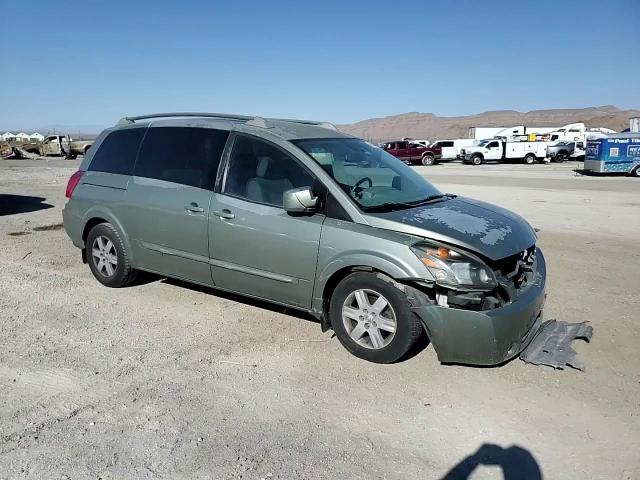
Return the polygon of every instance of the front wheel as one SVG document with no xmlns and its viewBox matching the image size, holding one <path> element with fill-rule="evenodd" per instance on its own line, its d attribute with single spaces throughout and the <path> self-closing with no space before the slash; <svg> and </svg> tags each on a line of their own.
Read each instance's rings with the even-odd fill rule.
<svg viewBox="0 0 640 480">
<path fill-rule="evenodd" d="M 423 155 L 421 163 L 425 166 L 430 166 L 434 164 L 435 162 L 435 160 L 433 156 L 431 155 Z"/>
<path fill-rule="evenodd" d="M 559 153 L 555 156 L 554 160 L 559 163 L 563 163 L 566 158 L 566 155 L 563 153 Z"/>
<path fill-rule="evenodd" d="M 528 165 L 534 164 L 535 160 L 536 160 L 536 156 L 532 154 L 527 154 L 524 158 L 524 163 Z"/>
<path fill-rule="evenodd" d="M 640 178 L 640 165 L 639 165 L 631 172 L 631 176 L 633 176 L 637 178 Z"/>
<path fill-rule="evenodd" d="M 474 155 L 473 157 L 472 155 L 471 162 L 472 164 L 478 166 L 476 165 L 481 165 L 483 161 L 483 159 L 481 155 Z"/>
<path fill-rule="evenodd" d="M 376 363 L 393 363 L 404 357 L 422 334 L 421 322 L 412 310 L 404 293 L 393 285 L 391 279 L 383 279 L 377 274 L 366 272 L 356 272 L 349 275 L 337 285 L 330 299 L 330 318 L 333 329 L 342 345 L 355 356 Z"/>
</svg>

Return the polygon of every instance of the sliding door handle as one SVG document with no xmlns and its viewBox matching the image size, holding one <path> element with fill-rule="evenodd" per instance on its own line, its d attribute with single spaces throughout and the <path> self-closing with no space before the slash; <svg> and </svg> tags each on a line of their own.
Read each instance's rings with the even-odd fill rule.
<svg viewBox="0 0 640 480">
<path fill-rule="evenodd" d="M 227 209 L 223 209 L 222 211 L 217 211 L 213 212 L 214 214 L 215 215 L 223 219 L 233 219 L 236 217 L 235 216 L 231 211 Z"/>
<path fill-rule="evenodd" d="M 190 213 L 200 213 L 204 212 L 204 208 L 198 206 L 198 204 L 194 202 L 192 202 L 184 206 L 185 210 Z"/>
</svg>

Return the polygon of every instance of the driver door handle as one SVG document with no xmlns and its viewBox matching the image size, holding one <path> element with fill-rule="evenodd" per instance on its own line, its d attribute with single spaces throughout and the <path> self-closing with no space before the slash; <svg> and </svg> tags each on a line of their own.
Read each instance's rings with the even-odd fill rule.
<svg viewBox="0 0 640 480">
<path fill-rule="evenodd" d="M 194 202 L 185 205 L 184 207 L 187 212 L 192 213 L 200 213 L 204 212 L 204 208 L 198 206 L 198 204 Z"/>
<path fill-rule="evenodd" d="M 214 214 L 215 215 L 223 219 L 233 219 L 236 217 L 235 216 L 231 211 L 227 209 L 223 209 L 222 211 L 217 211 L 213 212 Z"/>
</svg>

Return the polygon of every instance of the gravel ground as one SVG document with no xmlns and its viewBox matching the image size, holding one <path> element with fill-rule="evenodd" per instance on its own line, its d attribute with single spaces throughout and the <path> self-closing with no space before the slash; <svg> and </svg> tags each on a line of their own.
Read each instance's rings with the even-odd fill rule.
<svg viewBox="0 0 640 480">
<path fill-rule="evenodd" d="M 640 180 L 623 177 L 587 177 L 574 175 L 575 164 L 415 167 L 443 190 L 495 202 L 525 215 L 540 230 L 540 243 L 548 259 L 549 283 L 546 317 L 575 322 L 589 320 L 596 330 L 592 344 L 573 344 L 588 367 L 586 372 L 535 367 L 517 360 L 495 369 L 440 365 L 430 347 L 401 363 L 385 366 L 370 364 L 351 356 L 311 318 L 275 306 L 173 281 L 150 278 L 144 283 L 127 289 L 107 289 L 96 282 L 60 226 L 66 181 L 78 161 L 0 161 L 0 339 L 0 478 L 124 478 L 319 479 L 330 478 L 441 478 L 457 465 L 455 478 L 503 478 L 536 478 L 536 472 L 549 479 L 640 479 L 640 352 L 638 348 L 640 307 Z"/>
</svg>

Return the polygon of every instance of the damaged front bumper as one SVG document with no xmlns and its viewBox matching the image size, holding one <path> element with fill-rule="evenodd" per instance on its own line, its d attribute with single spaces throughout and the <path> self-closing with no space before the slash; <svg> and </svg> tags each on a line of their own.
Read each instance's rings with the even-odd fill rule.
<svg viewBox="0 0 640 480">
<path fill-rule="evenodd" d="M 473 311 L 456 308 L 450 308 L 426 303 L 413 305 L 413 309 L 423 322 L 440 362 L 482 365 L 494 365 L 502 363 L 518 355 L 531 341 L 540 327 L 543 317 L 543 308 L 546 296 L 546 264 L 541 251 L 536 249 L 536 265 L 533 278 L 510 303 L 495 309 L 480 311 Z"/>
</svg>

